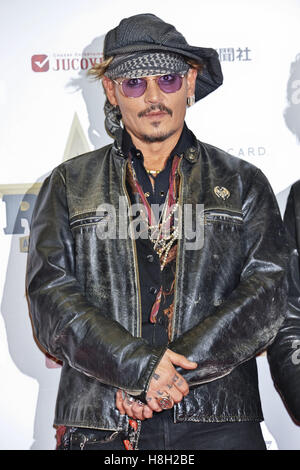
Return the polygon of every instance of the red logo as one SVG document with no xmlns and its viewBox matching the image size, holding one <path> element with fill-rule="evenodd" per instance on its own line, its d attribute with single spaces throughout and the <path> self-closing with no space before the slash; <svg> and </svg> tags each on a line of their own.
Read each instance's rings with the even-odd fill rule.
<svg viewBox="0 0 300 470">
<path fill-rule="evenodd" d="M 31 59 L 32 70 L 35 72 L 47 72 L 49 69 L 49 60 L 47 55 L 43 54 L 39 54 L 37 55 L 33 55 Z"/>
</svg>

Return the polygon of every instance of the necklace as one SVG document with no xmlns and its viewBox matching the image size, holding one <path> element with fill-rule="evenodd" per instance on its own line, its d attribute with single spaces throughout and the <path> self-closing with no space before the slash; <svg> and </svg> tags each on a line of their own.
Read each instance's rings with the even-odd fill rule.
<svg viewBox="0 0 300 470">
<path fill-rule="evenodd" d="M 180 159 L 176 158 L 173 163 L 169 180 L 169 190 L 161 213 L 157 221 L 142 189 L 137 180 L 135 172 L 130 157 L 129 162 L 129 168 L 131 172 L 136 190 L 139 194 L 144 205 L 144 210 L 141 211 L 141 214 L 144 218 L 148 227 L 148 235 L 153 245 L 153 248 L 159 256 L 161 264 L 160 268 L 163 270 L 167 262 L 168 255 L 171 248 L 178 238 L 179 236 L 179 231 L 178 224 L 173 222 L 178 220 L 178 212 L 179 205 L 176 200 L 177 196 L 175 188 L 175 179 L 177 172 L 177 167 Z M 151 175 L 150 171 L 159 173 L 162 170 L 147 170 Z"/>
<path fill-rule="evenodd" d="M 153 176 L 155 176 L 159 174 L 162 170 L 150 170 L 146 169 L 147 173 Z"/>
<path fill-rule="evenodd" d="M 177 202 L 171 207 L 165 202 L 161 216 L 161 217 L 157 224 L 149 225 L 149 237 L 153 245 L 154 250 L 156 251 L 159 256 L 161 260 L 161 270 L 163 270 L 165 266 L 167 260 L 168 254 L 174 242 L 178 239 L 179 231 L 178 225 L 171 222 L 171 219 L 174 214 L 177 213 L 178 208 L 178 204 Z"/>
</svg>

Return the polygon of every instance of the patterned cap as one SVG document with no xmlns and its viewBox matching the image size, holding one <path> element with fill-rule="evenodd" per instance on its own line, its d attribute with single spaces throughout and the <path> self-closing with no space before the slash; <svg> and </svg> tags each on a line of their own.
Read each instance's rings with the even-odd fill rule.
<svg viewBox="0 0 300 470">
<path fill-rule="evenodd" d="M 193 59 L 202 66 L 197 75 L 195 93 L 195 101 L 203 98 L 218 88 L 223 83 L 223 77 L 217 51 L 211 48 L 206 48 L 189 45 L 183 35 L 176 30 L 174 26 L 163 21 L 163 20 L 152 14 L 138 14 L 122 20 L 118 26 L 108 32 L 105 37 L 103 53 L 105 60 L 113 56 L 123 58 L 127 55 L 140 53 L 155 52 L 174 53 L 187 58 Z"/>
<path fill-rule="evenodd" d="M 173 73 L 184 74 L 188 71 L 189 67 L 183 57 L 178 54 L 166 52 L 152 52 L 141 52 L 133 54 L 124 54 L 115 56 L 105 73 L 106 77 L 113 79 L 121 77 L 132 78 L 137 78 L 146 76 L 163 75 Z"/>
</svg>

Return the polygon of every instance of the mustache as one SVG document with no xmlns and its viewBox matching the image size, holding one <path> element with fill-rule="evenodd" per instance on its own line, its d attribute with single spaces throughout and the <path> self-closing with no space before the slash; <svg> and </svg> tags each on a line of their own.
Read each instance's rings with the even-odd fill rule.
<svg viewBox="0 0 300 470">
<path fill-rule="evenodd" d="M 173 113 L 171 109 L 162 104 L 158 104 L 156 105 L 152 105 L 143 111 L 142 111 L 138 113 L 138 117 L 141 118 L 150 113 L 157 110 L 168 113 L 171 117 L 173 114 Z"/>
</svg>

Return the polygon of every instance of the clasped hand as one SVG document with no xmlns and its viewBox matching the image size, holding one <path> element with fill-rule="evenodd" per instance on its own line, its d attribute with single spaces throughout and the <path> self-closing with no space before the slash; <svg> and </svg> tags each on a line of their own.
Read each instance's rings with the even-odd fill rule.
<svg viewBox="0 0 300 470">
<path fill-rule="evenodd" d="M 146 397 L 147 405 L 134 399 L 127 394 L 120 390 L 117 392 L 116 401 L 116 406 L 121 414 L 125 414 L 134 419 L 142 420 L 153 417 L 153 411 L 160 412 L 163 410 L 158 401 L 163 396 L 169 396 L 173 404 L 178 403 L 189 393 L 189 386 L 185 379 L 176 370 L 174 365 L 179 366 L 184 369 L 196 369 L 197 363 L 190 361 L 184 356 L 167 349 L 165 353 L 156 368 L 151 379 Z"/>
</svg>

